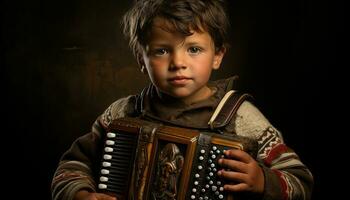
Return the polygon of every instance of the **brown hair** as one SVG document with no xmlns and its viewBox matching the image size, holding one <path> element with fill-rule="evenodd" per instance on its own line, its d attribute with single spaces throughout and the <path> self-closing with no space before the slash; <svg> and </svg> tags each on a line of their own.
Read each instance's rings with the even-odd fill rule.
<svg viewBox="0 0 350 200">
<path fill-rule="evenodd" d="M 227 46 L 227 31 L 229 24 L 224 7 L 224 2 L 221 0 L 137 0 L 129 11 L 123 17 L 124 34 L 128 37 L 130 46 L 133 52 L 136 57 L 141 54 L 142 47 L 146 45 L 148 35 L 152 26 L 153 20 L 156 17 L 165 18 L 173 27 L 168 29 L 176 29 L 168 31 L 176 31 L 184 36 L 188 36 L 192 34 L 192 30 L 199 32 L 207 31 L 213 39 L 216 49 L 217 50 Z"/>
</svg>

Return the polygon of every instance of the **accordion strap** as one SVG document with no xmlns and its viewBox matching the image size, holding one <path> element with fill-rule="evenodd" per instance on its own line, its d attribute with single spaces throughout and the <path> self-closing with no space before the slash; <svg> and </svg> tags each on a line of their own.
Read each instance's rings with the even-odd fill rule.
<svg viewBox="0 0 350 200">
<path fill-rule="evenodd" d="M 244 101 L 248 99 L 252 99 L 252 96 L 248 94 L 244 93 L 244 94 L 238 92 L 234 90 L 229 90 L 225 95 L 220 102 L 217 107 L 209 121 L 208 124 L 211 130 L 222 128 L 228 124 L 231 120 L 234 115 L 237 111 L 240 106 Z"/>
</svg>

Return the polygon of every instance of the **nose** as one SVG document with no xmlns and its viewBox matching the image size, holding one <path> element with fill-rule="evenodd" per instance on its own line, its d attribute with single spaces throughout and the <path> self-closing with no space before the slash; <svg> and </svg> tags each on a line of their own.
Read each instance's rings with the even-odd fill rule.
<svg viewBox="0 0 350 200">
<path fill-rule="evenodd" d="M 185 54 L 181 52 L 177 51 L 178 52 L 173 52 L 172 54 L 170 66 L 170 70 L 174 70 L 183 69 L 187 67 L 185 62 L 186 58 L 185 60 Z"/>
</svg>

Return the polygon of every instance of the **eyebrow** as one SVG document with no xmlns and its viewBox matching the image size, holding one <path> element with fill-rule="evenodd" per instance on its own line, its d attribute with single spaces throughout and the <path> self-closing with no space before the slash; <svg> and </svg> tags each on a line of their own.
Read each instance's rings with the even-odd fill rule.
<svg viewBox="0 0 350 200">
<path fill-rule="evenodd" d="M 201 46 L 199 42 L 190 42 L 185 44 L 188 46 L 197 46 L 197 45 Z"/>
<path fill-rule="evenodd" d="M 152 42 L 147 45 L 149 46 L 164 47 L 168 47 L 166 48 L 171 47 L 171 45 L 167 43 L 163 42 Z"/>
</svg>

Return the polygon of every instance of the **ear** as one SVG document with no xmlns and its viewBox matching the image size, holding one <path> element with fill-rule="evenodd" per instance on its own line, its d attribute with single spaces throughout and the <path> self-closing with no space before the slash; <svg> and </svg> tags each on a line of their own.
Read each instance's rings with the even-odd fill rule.
<svg viewBox="0 0 350 200">
<path fill-rule="evenodd" d="M 137 60 L 139 67 L 140 65 L 140 70 L 143 74 L 147 74 L 147 71 L 143 57 L 141 54 L 138 54 L 137 56 Z"/>
<path fill-rule="evenodd" d="M 221 48 L 216 50 L 213 63 L 213 67 L 211 67 L 215 70 L 219 69 L 223 58 L 226 52 L 226 48 L 225 47 L 221 47 Z"/>
</svg>

